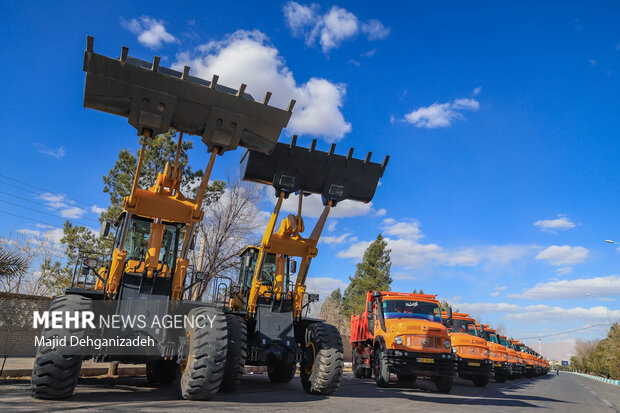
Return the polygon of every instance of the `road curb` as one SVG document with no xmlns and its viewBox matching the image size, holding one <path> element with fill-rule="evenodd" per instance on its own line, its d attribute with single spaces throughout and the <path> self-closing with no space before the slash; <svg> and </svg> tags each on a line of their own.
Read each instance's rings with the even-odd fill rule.
<svg viewBox="0 0 620 413">
<path fill-rule="evenodd" d="M 586 374 L 582 373 L 572 372 L 565 372 L 568 373 L 578 375 L 588 378 L 593 379 L 617 386 L 620 386 L 620 380 L 614 380 L 600 377 Z"/>
</svg>

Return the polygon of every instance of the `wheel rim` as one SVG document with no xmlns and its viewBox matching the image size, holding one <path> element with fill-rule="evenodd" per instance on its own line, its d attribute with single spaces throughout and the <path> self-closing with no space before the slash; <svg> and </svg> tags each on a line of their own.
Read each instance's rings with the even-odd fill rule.
<svg viewBox="0 0 620 413">
<path fill-rule="evenodd" d="M 310 340 L 306 345 L 305 357 L 306 361 L 304 364 L 304 370 L 307 375 L 313 374 L 312 373 L 314 368 L 316 353 L 314 343 Z M 310 364 L 310 368 L 308 368 L 308 364 Z M 308 362 L 311 361 L 311 363 Z"/>
</svg>

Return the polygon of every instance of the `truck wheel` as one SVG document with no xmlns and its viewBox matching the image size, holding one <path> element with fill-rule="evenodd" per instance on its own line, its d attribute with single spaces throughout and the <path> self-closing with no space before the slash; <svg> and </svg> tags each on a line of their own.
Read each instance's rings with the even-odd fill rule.
<svg viewBox="0 0 620 413">
<path fill-rule="evenodd" d="M 360 359 L 359 361 L 360 356 L 357 347 L 353 352 L 352 368 L 353 372 L 355 378 L 364 378 L 365 374 L 365 369 L 364 367 L 360 365 Z"/>
<path fill-rule="evenodd" d="M 31 379 L 31 397 L 42 399 L 60 399 L 70 397 L 73 393 L 79 377 L 83 356 L 81 355 L 69 354 L 61 348 L 42 345 L 38 348 Z M 49 311 L 90 311 L 92 307 L 92 299 L 78 295 L 63 295 L 54 299 Z M 82 329 L 55 329 L 48 328 L 43 331 L 42 336 L 46 338 L 75 336 L 83 338 L 86 332 Z"/>
<path fill-rule="evenodd" d="M 472 381 L 474 385 L 480 387 L 484 387 L 488 385 L 489 379 L 488 377 L 476 377 L 478 378 L 473 378 Z"/>
<path fill-rule="evenodd" d="M 274 364 L 276 363 L 268 365 L 268 376 L 271 382 L 276 383 L 289 383 L 294 377 L 296 370 L 296 363 L 284 364 Z"/>
<path fill-rule="evenodd" d="M 169 384 L 175 381 L 177 374 L 178 367 L 177 363 L 169 360 L 158 359 L 147 362 L 146 367 L 146 373 L 147 379 L 150 383 L 155 384 Z"/>
<path fill-rule="evenodd" d="M 245 364 L 247 352 L 247 326 L 245 320 L 241 317 L 230 314 L 226 314 L 228 337 L 227 348 L 226 365 L 220 391 L 225 392 L 235 392 L 239 386 L 241 378 L 244 373 Z"/>
<path fill-rule="evenodd" d="M 495 377 L 495 381 L 498 383 L 502 383 L 506 382 L 507 377 L 504 375 L 497 375 L 496 373 Z"/>
<path fill-rule="evenodd" d="M 187 359 L 180 364 L 177 385 L 178 394 L 184 399 L 197 400 L 208 400 L 218 391 L 223 379 L 226 364 L 227 348 L 227 337 L 226 318 L 222 312 L 213 308 L 205 307 L 199 307 L 191 310 L 187 315 L 192 319 L 200 321 L 192 326 L 188 326 L 186 333 L 189 338 L 189 350 Z M 202 322 L 206 324 L 203 328 L 198 327 Z M 213 320 L 212 325 L 209 320 Z"/>
<path fill-rule="evenodd" d="M 373 367 L 375 378 L 376 384 L 381 387 L 387 387 L 389 384 L 389 368 L 386 354 L 379 346 L 375 348 L 373 359 Z"/>
<path fill-rule="evenodd" d="M 325 395 L 333 394 L 339 387 L 342 375 L 343 367 L 343 348 L 342 339 L 339 332 L 334 326 L 324 323 L 313 323 L 308 326 L 306 330 L 305 345 L 302 357 L 302 362 L 300 368 L 300 376 L 303 388 L 307 393 Z"/>
<path fill-rule="evenodd" d="M 448 393 L 450 392 L 453 385 L 453 377 L 436 377 L 432 379 L 432 380 L 435 384 L 437 388 L 437 391 L 441 393 Z"/>
<path fill-rule="evenodd" d="M 365 368 L 364 371 L 364 377 L 365 379 L 369 379 L 372 378 L 372 369 L 370 368 Z"/>
</svg>

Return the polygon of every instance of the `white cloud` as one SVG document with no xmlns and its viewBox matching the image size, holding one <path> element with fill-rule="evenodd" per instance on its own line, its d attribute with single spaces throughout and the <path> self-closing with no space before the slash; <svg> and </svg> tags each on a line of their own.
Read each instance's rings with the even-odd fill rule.
<svg viewBox="0 0 620 413">
<path fill-rule="evenodd" d="M 318 40 L 323 52 L 327 53 L 331 50 L 339 47 L 344 41 L 353 39 L 360 31 L 365 34 L 368 40 L 372 41 L 384 39 L 389 35 L 390 29 L 375 19 L 360 23 L 356 15 L 345 9 L 337 6 L 332 6 L 327 13 L 321 15 L 319 12 L 320 6 L 314 3 L 309 6 L 302 5 L 296 2 L 290 1 L 284 5 L 283 11 L 286 22 L 294 37 L 303 37 L 307 46 L 312 46 Z"/>
<path fill-rule="evenodd" d="M 505 313 L 507 319 L 518 320 L 524 322 L 574 322 L 578 320 L 590 323 L 593 322 L 605 322 L 608 314 L 610 322 L 620 318 L 620 310 L 609 310 L 603 306 L 597 306 L 588 308 L 578 307 L 567 308 L 563 307 L 551 306 L 544 304 L 537 304 L 525 306 L 515 304 L 503 303 L 465 303 L 455 302 L 452 307 L 458 307 L 460 311 L 475 314 L 488 314 Z"/>
<path fill-rule="evenodd" d="M 383 219 L 383 232 L 387 235 L 394 236 L 398 238 L 405 239 L 417 240 L 425 236 L 420 229 L 420 225 L 419 221 L 412 219 L 405 219 L 399 222 L 391 218 Z"/>
<path fill-rule="evenodd" d="M 490 296 L 495 297 L 499 296 L 502 292 L 506 290 L 508 288 L 505 286 L 496 286 L 494 292 L 490 294 Z"/>
<path fill-rule="evenodd" d="M 585 298 L 586 295 L 594 297 L 603 297 L 607 298 L 616 296 L 620 296 L 620 276 L 616 275 L 601 277 L 583 278 L 572 280 L 559 280 L 542 283 L 538 283 L 535 287 L 526 290 L 519 294 L 514 294 L 510 297 L 530 299 L 538 299 L 542 300 L 547 299 L 566 299 Z"/>
<path fill-rule="evenodd" d="M 332 244 L 341 244 L 345 242 L 349 237 L 352 234 L 348 233 L 345 233 L 339 236 L 325 236 L 321 237 L 319 242 L 331 245 Z"/>
<path fill-rule="evenodd" d="M 295 36 L 309 36 L 310 33 L 303 33 L 307 28 L 315 25 L 319 18 L 317 14 L 319 7 L 316 3 L 309 6 L 305 6 L 292 1 L 285 4 L 283 8 L 284 16 L 288 26 Z"/>
<path fill-rule="evenodd" d="M 75 202 L 74 202 L 66 198 L 66 196 L 62 194 L 55 194 L 46 192 L 38 196 L 43 200 L 49 208 L 59 211 L 60 216 L 64 218 L 80 218 L 86 214 L 88 210 L 75 206 Z"/>
<path fill-rule="evenodd" d="M 382 208 L 378 210 L 375 213 L 376 216 L 380 217 L 385 216 L 387 212 L 386 209 Z"/>
<path fill-rule="evenodd" d="M 592 67 L 596 67 L 598 64 L 596 60 L 592 58 L 592 59 L 589 60 L 589 62 Z"/>
<path fill-rule="evenodd" d="M 60 159 L 64 157 L 66 153 L 64 147 L 54 148 L 50 148 L 44 145 L 38 143 L 34 145 L 37 147 L 38 152 L 56 158 L 56 159 Z"/>
<path fill-rule="evenodd" d="M 185 52 L 177 55 L 177 61 L 171 66 L 179 71 L 186 65 L 192 67 L 192 74 L 209 80 L 214 73 L 220 76 L 220 83 L 235 88 L 242 83 L 247 84 L 247 92 L 252 94 L 257 100 L 262 99 L 267 91 L 274 93 L 269 103 L 279 107 L 286 107 L 292 98 L 297 102 L 287 129 L 288 134 L 307 134 L 320 137 L 329 142 L 337 142 L 352 130 L 351 124 L 345 120 L 341 110 L 346 92 L 346 85 L 332 83 L 325 79 L 313 77 L 303 84 L 298 84 L 276 48 L 268 42 L 267 37 L 259 31 L 238 31 L 219 41 L 213 41 L 198 47 L 192 52 Z"/>
<path fill-rule="evenodd" d="M 372 202 L 366 203 L 359 202 L 348 200 L 337 202 L 337 205 L 331 209 L 328 218 L 341 218 L 368 215 L 372 209 Z M 320 216 L 324 209 L 321 196 L 317 194 L 304 197 L 303 202 L 302 213 L 304 217 L 317 218 Z M 291 194 L 288 199 L 284 199 L 281 209 L 284 211 L 296 214 L 298 206 L 298 195 Z M 275 198 L 270 196 L 270 200 L 275 204 Z"/>
<path fill-rule="evenodd" d="M 367 35 L 368 40 L 372 41 L 385 39 L 390 33 L 390 28 L 386 27 L 379 21 L 375 19 L 370 19 L 367 23 L 363 23 L 361 28 L 363 33 Z"/>
<path fill-rule="evenodd" d="M 106 209 L 104 208 L 99 207 L 96 205 L 92 205 L 91 208 L 91 212 L 95 214 L 99 215 L 106 211 Z"/>
<path fill-rule="evenodd" d="M 151 49 L 157 49 L 161 47 L 163 43 L 174 43 L 179 41 L 175 37 L 166 31 L 163 20 L 158 20 L 148 16 L 142 16 L 139 20 L 134 18 L 129 21 L 121 19 L 122 26 L 138 37 L 138 42 L 142 45 Z"/>
<path fill-rule="evenodd" d="M 396 273 L 391 276 L 392 279 L 394 280 L 413 281 L 417 279 L 413 276 L 409 274 L 405 273 Z"/>
<path fill-rule="evenodd" d="M 537 247 L 530 245 L 479 246 L 459 249 L 446 249 L 434 243 L 424 244 L 418 241 L 425 236 L 421 231 L 419 221 L 412 219 L 404 219 L 399 221 L 389 218 L 383 220 L 381 228 L 388 246 L 391 250 L 391 258 L 394 265 L 406 268 L 415 268 L 427 264 L 435 264 L 449 266 L 458 266 L 473 267 L 483 263 L 487 265 L 504 267 L 517 260 L 522 259 Z M 337 257 L 346 258 L 360 259 L 371 241 L 353 242 L 347 249 L 338 252 Z"/>
<path fill-rule="evenodd" d="M 333 232 L 335 229 L 338 223 L 338 221 L 336 220 L 330 220 L 328 224 L 327 228 L 329 232 Z"/>
<path fill-rule="evenodd" d="M 466 110 L 477 111 L 480 107 L 478 100 L 467 98 L 454 99 L 454 102 L 438 103 L 434 103 L 429 106 L 416 109 L 404 116 L 405 121 L 419 128 L 438 128 L 449 127 L 456 120 L 461 120 L 465 118 L 461 111 Z"/>
<path fill-rule="evenodd" d="M 306 292 L 311 293 L 318 293 L 322 301 L 329 296 L 333 291 L 339 288 L 343 291 L 347 287 L 348 283 L 338 279 L 327 277 L 308 277 L 306 284 L 307 286 Z"/>
<path fill-rule="evenodd" d="M 476 87 L 473 91 L 473 95 L 476 96 L 481 92 L 482 88 L 483 87 Z"/>
<path fill-rule="evenodd" d="M 323 26 L 320 31 L 319 41 L 322 47 L 323 52 L 327 52 L 331 49 L 339 47 L 341 42 L 355 36 L 359 30 L 357 17 L 353 14 L 344 9 L 337 6 L 333 6 L 328 13 L 323 16 Z"/>
<path fill-rule="evenodd" d="M 588 249 L 580 246 L 573 247 L 568 245 L 558 246 L 553 245 L 541 251 L 536 255 L 536 259 L 549 261 L 550 264 L 561 267 L 573 265 L 581 263 L 587 258 L 589 252 Z"/>
<path fill-rule="evenodd" d="M 536 221 L 533 225 L 540 228 L 542 231 L 556 233 L 557 231 L 566 230 L 573 228 L 576 226 L 567 216 L 562 215 L 558 215 L 558 218 L 541 220 Z"/>
</svg>

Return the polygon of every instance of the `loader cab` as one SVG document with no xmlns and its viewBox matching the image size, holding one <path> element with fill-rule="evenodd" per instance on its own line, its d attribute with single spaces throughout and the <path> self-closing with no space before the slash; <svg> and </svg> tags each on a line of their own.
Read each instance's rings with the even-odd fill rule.
<svg viewBox="0 0 620 413">
<path fill-rule="evenodd" d="M 157 275 L 168 277 L 173 274 L 175 265 L 184 236 L 186 224 L 169 222 L 154 223 L 153 219 L 132 215 L 125 223 L 128 227 L 123 241 L 123 231 L 118 231 L 116 243 L 123 249 L 127 250 L 127 258 L 125 268 L 126 273 L 140 274 L 144 272 L 148 260 L 153 253 L 157 254 Z"/>
<path fill-rule="evenodd" d="M 292 288 L 290 280 L 290 276 L 296 272 L 296 263 L 291 257 L 283 255 L 271 253 L 265 253 L 261 263 L 258 262 L 260 251 L 259 247 L 249 246 L 244 249 L 240 255 L 241 261 L 238 283 L 243 297 L 251 289 L 258 263 L 260 269 L 258 280 L 261 284 L 261 296 L 269 295 L 277 290 L 278 293 L 288 293 Z"/>
</svg>

